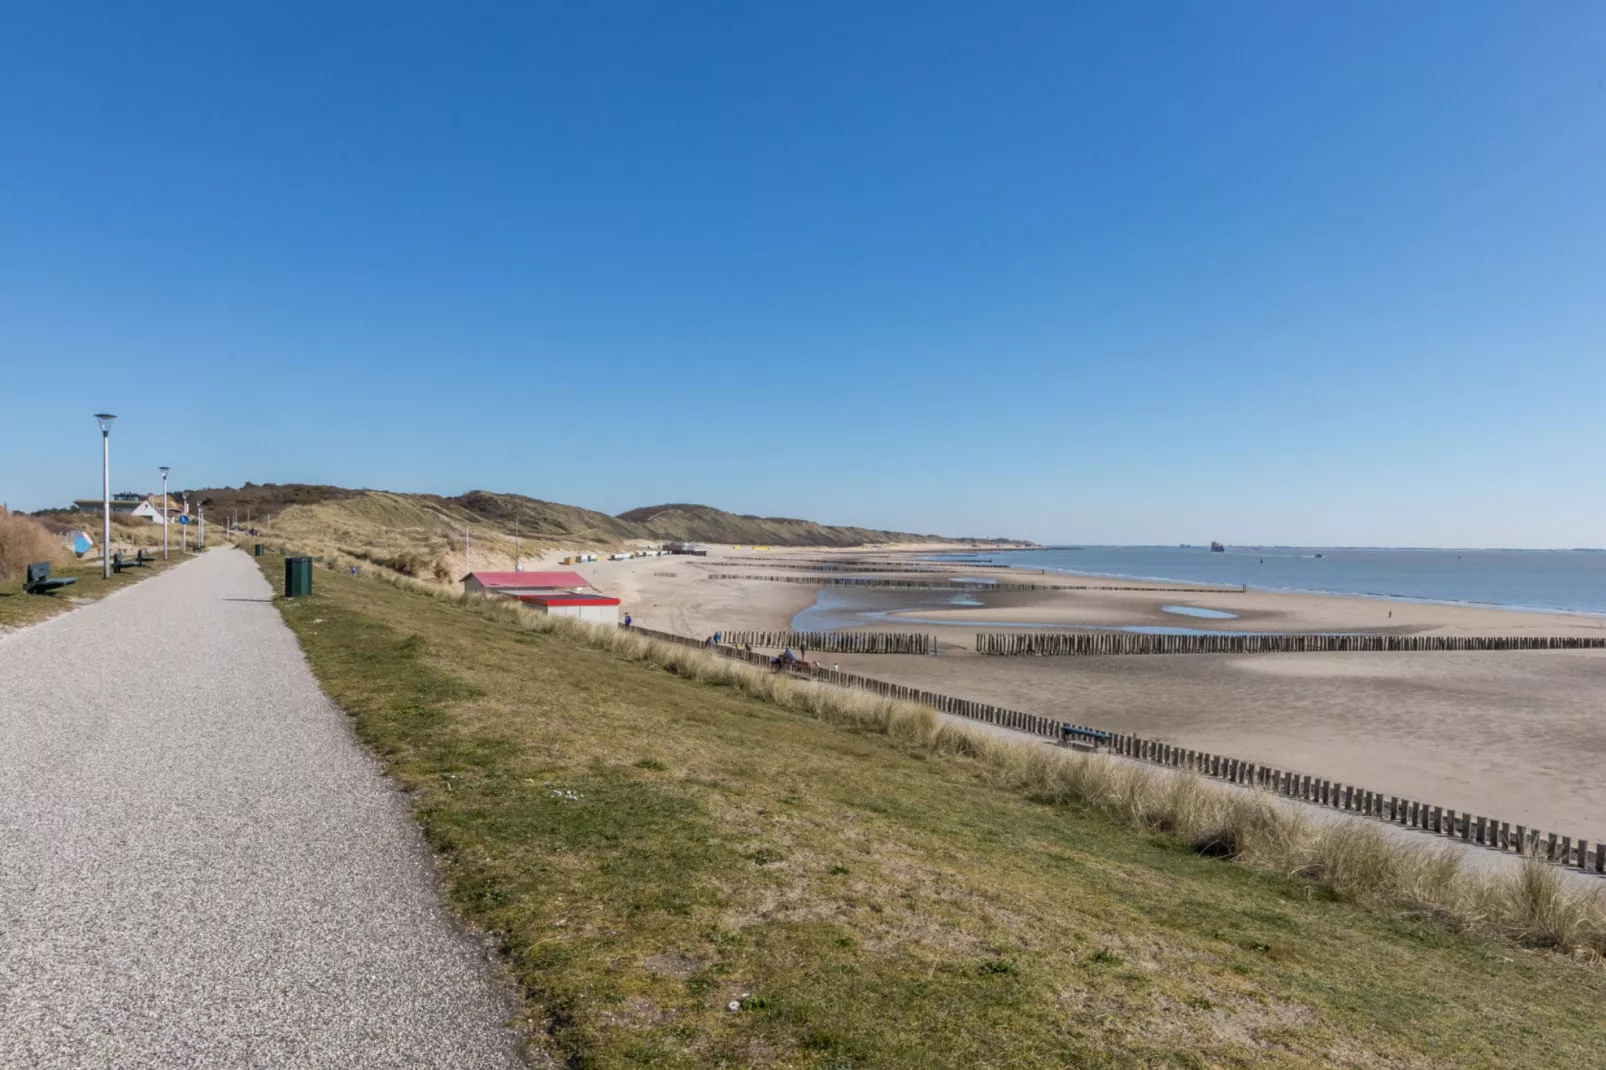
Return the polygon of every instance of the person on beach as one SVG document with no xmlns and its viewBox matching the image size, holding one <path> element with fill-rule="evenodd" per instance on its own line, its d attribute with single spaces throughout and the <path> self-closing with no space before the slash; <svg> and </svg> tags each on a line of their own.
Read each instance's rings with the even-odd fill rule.
<svg viewBox="0 0 1606 1070">
<path fill-rule="evenodd" d="M 627 629 L 632 626 L 632 619 L 631 614 L 627 613 L 624 618 L 624 625 Z"/>
</svg>

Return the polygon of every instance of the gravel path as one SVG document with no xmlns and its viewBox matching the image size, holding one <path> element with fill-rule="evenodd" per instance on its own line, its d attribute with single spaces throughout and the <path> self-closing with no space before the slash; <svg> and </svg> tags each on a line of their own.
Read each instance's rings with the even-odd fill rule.
<svg viewBox="0 0 1606 1070">
<path fill-rule="evenodd" d="M 212 552 L 98 603 L 0 638 L 0 1067 L 158 1068 L 518 1067 L 511 998 L 494 984 L 484 951 L 444 911 L 432 862 L 403 797 L 355 742 L 343 716 L 320 691 L 252 560 L 233 550 Z"/>
</svg>

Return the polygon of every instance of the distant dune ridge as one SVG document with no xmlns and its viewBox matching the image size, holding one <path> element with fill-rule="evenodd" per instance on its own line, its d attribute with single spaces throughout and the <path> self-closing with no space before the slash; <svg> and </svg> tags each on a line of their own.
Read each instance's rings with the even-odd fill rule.
<svg viewBox="0 0 1606 1070">
<path fill-rule="evenodd" d="M 801 519 L 735 514 L 706 505 L 679 503 L 641 507 L 616 515 L 509 493 L 475 490 L 453 497 L 304 484 L 247 484 L 240 488 L 208 488 L 189 492 L 191 500 L 207 507 L 214 521 L 222 520 L 228 511 L 250 509 L 254 520 L 267 520 L 295 507 L 337 504 L 340 511 L 381 521 L 425 521 L 423 514 L 406 515 L 405 503 L 415 503 L 435 520 L 488 525 L 512 533 L 515 527 L 528 538 L 609 543 L 641 539 L 786 546 L 855 546 L 879 543 L 952 542 L 1004 545 L 1030 545 L 1020 540 L 947 536 L 823 524 Z"/>
<path fill-rule="evenodd" d="M 265 529 L 274 537 L 314 553 L 335 552 L 411 575 L 447 581 L 459 572 L 465 532 L 471 533 L 475 568 L 511 563 L 515 535 L 525 556 L 553 547 L 607 548 L 639 541 L 689 541 L 719 544 L 838 547 L 896 543 L 963 543 L 981 545 L 1030 545 L 1016 540 L 959 538 L 817 523 L 809 520 L 738 515 L 701 504 L 667 504 L 633 509 L 618 516 L 515 494 L 475 490 L 454 497 L 304 484 L 247 484 L 239 488 L 210 488 L 188 491 L 192 505 L 203 505 L 212 524 L 225 523 L 236 510 L 242 527 Z"/>
</svg>

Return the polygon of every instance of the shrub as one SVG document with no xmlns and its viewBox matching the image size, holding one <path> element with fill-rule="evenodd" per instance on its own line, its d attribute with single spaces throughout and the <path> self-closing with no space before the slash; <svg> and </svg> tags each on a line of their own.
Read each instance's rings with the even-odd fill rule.
<svg viewBox="0 0 1606 1070">
<path fill-rule="evenodd" d="M 63 545 L 60 537 L 49 532 L 42 524 L 26 515 L 0 515 L 0 581 L 10 582 L 20 580 L 25 576 L 27 564 L 44 561 L 56 567 L 67 564 L 74 558 Z"/>
</svg>

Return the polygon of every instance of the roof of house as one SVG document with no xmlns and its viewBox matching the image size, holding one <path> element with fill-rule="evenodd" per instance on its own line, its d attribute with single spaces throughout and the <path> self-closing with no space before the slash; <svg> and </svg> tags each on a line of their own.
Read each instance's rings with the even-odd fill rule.
<svg viewBox="0 0 1606 1070">
<path fill-rule="evenodd" d="M 464 579 L 472 577 L 488 589 L 507 588 L 573 588 L 590 586 L 589 581 L 573 571 L 504 571 L 498 572 L 472 571 Z"/>
<path fill-rule="evenodd" d="M 556 606 L 617 606 L 621 604 L 621 599 L 598 595 L 565 592 L 550 594 L 530 594 L 514 596 L 518 601 L 551 607 Z"/>
</svg>

